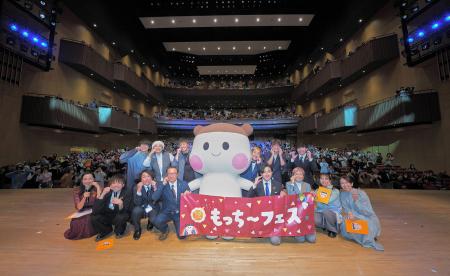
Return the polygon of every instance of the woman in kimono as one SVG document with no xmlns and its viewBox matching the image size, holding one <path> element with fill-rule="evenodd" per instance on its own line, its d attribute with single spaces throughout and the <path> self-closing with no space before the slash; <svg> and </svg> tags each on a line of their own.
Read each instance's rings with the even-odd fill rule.
<svg viewBox="0 0 450 276">
<path fill-rule="evenodd" d="M 94 182 L 94 177 L 92 173 L 88 172 L 83 174 L 80 186 L 73 189 L 73 198 L 76 210 L 80 212 L 84 211 L 88 209 L 92 209 L 94 203 L 101 194 L 101 189 L 98 183 Z M 73 218 L 70 223 L 70 228 L 64 233 L 65 239 L 75 240 L 92 237 L 96 234 L 91 223 L 91 216 L 92 215 L 88 214 L 77 218 Z"/>
<path fill-rule="evenodd" d="M 330 175 L 328 174 L 320 174 L 320 185 L 325 188 L 331 190 L 331 195 L 328 204 L 326 204 L 319 202 L 316 203 L 315 216 L 315 226 L 327 231 L 330 238 L 335 238 L 339 230 L 339 225 L 342 221 L 341 212 L 341 204 L 339 196 L 339 190 L 334 188 L 331 182 Z M 316 190 L 316 196 L 318 191 Z"/>
<path fill-rule="evenodd" d="M 344 213 L 347 219 L 359 219 L 368 221 L 369 231 L 367 235 L 351 233 L 348 233 L 343 226 L 341 230 L 341 234 L 344 238 L 356 241 L 364 247 L 373 248 L 380 251 L 384 250 L 383 246 L 376 241 L 381 232 L 381 228 L 379 220 L 372 208 L 371 203 L 366 193 L 362 190 L 353 188 L 353 182 L 351 178 L 347 176 L 340 177 L 340 183 L 342 190 L 340 194 L 340 198 L 343 210 Z"/>
<path fill-rule="evenodd" d="M 311 187 L 309 183 L 305 182 L 304 181 L 304 177 L 305 173 L 303 168 L 299 167 L 297 167 L 293 169 L 292 173 L 292 177 L 291 177 L 289 182 L 286 183 L 286 187 L 288 195 L 297 195 L 311 192 Z M 305 242 L 305 240 L 310 243 L 315 243 L 316 239 L 316 235 L 315 233 L 313 234 L 306 235 L 300 236 L 296 236 L 294 237 L 297 242 L 301 243 Z"/>
</svg>

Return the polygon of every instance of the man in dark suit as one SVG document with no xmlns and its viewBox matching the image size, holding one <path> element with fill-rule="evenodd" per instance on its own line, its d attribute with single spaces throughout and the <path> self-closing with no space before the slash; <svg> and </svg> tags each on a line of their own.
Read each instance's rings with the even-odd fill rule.
<svg viewBox="0 0 450 276">
<path fill-rule="evenodd" d="M 164 151 L 165 146 L 162 141 L 156 141 L 152 143 L 152 149 L 150 153 L 143 163 L 144 167 L 145 167 L 153 171 L 156 181 L 163 181 L 166 175 L 167 168 L 171 166 L 174 159 L 173 155 L 168 152 Z"/>
<path fill-rule="evenodd" d="M 111 234 L 114 226 L 114 231 L 116 235 L 116 238 L 120 238 L 124 235 L 129 217 L 129 211 L 132 201 L 132 196 L 125 187 L 125 181 L 123 177 L 118 175 L 110 177 L 109 183 L 109 187 L 104 188 L 103 191 L 98 200 L 95 201 L 91 218 L 91 222 L 94 229 L 98 234 L 95 241 L 100 241 Z"/>
<path fill-rule="evenodd" d="M 307 149 L 305 145 L 299 145 L 297 148 L 297 152 L 291 152 L 291 159 L 289 163 L 289 166 L 291 170 L 297 167 L 299 167 L 303 169 L 305 173 L 304 174 L 304 181 L 308 183 L 313 187 L 314 183 L 313 174 L 318 171 L 317 161 L 313 158 L 312 153 L 308 150 Z"/>
<path fill-rule="evenodd" d="M 272 144 L 271 149 L 271 153 L 270 157 L 267 161 L 267 165 L 271 166 L 273 173 L 273 178 L 278 182 L 282 183 L 282 175 L 283 171 L 285 168 L 286 163 L 284 159 L 283 152 L 279 141 L 273 141 Z"/>
<path fill-rule="evenodd" d="M 164 179 L 162 184 L 157 184 L 157 188 L 155 192 L 152 197 L 155 201 L 162 200 L 162 208 L 160 212 L 155 219 L 154 224 L 161 233 L 159 240 L 165 240 L 167 237 L 169 232 L 168 225 L 168 221 L 173 221 L 178 239 L 182 239 L 185 237 L 180 237 L 179 233 L 180 221 L 180 199 L 182 195 L 184 195 L 187 190 L 189 193 L 189 188 L 188 183 L 182 180 L 178 179 L 178 173 L 177 168 L 173 167 L 169 167 L 167 170 L 167 175 Z"/>
<path fill-rule="evenodd" d="M 261 157 L 261 149 L 258 147 L 254 147 L 252 150 L 252 157 L 251 161 L 247 170 L 240 174 L 241 177 L 253 182 L 256 178 L 262 171 L 264 164 Z M 244 190 L 240 190 L 242 191 L 242 196 L 244 197 L 248 197 L 248 191 Z"/>
<path fill-rule="evenodd" d="M 133 237 L 135 240 L 139 240 L 141 233 L 141 224 L 140 222 L 143 217 L 147 217 L 148 219 L 147 230 L 150 231 L 153 227 L 153 223 L 158 213 L 160 208 L 159 204 L 152 199 L 152 197 L 156 190 L 157 186 L 157 182 L 153 180 L 154 176 L 152 171 L 148 170 L 144 170 L 140 175 L 140 182 L 134 187 L 133 195 L 134 207 L 132 211 L 131 216 L 132 223 L 134 227 L 134 233 Z"/>
<path fill-rule="evenodd" d="M 285 196 L 286 194 L 281 183 L 272 177 L 272 170 L 270 166 L 265 166 L 262 171 L 262 175 L 256 178 L 252 187 L 249 191 L 249 196 L 252 197 L 275 196 L 280 195 Z M 272 245 L 281 245 L 281 237 L 277 236 L 269 237 Z"/>
</svg>

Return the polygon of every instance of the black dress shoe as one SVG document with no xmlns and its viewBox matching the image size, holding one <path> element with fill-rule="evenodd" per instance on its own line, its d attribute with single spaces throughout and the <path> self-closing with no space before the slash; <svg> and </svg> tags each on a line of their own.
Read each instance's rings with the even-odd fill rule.
<svg viewBox="0 0 450 276">
<path fill-rule="evenodd" d="M 121 231 L 123 232 L 116 233 L 116 238 L 119 239 L 123 237 L 125 232 L 126 231 Z"/>
<path fill-rule="evenodd" d="M 328 236 L 331 238 L 335 238 L 337 235 L 335 232 L 329 231 L 328 232 Z"/>
<path fill-rule="evenodd" d="M 111 234 L 111 232 L 109 233 L 103 233 L 103 234 L 101 233 L 96 236 L 95 241 L 97 242 L 102 240 Z"/>
<path fill-rule="evenodd" d="M 154 225 L 149 221 L 147 225 L 147 231 L 151 231 L 153 229 Z"/>
<path fill-rule="evenodd" d="M 159 237 L 159 240 L 163 241 L 163 240 L 167 239 L 169 233 L 168 229 L 166 232 L 162 232 Z"/>
<path fill-rule="evenodd" d="M 141 231 L 139 230 L 137 231 L 135 231 L 133 235 L 133 239 L 135 240 L 139 240 L 141 236 Z"/>
</svg>

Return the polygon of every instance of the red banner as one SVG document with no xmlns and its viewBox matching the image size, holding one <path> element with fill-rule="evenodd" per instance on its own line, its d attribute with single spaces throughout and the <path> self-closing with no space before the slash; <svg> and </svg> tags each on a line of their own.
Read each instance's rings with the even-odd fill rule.
<svg viewBox="0 0 450 276">
<path fill-rule="evenodd" d="M 314 210 L 314 200 L 312 194 L 306 193 L 304 195 L 274 196 L 250 198 L 242 198 L 210 196 L 195 194 L 190 194 L 182 197 L 180 204 L 180 235 L 184 236 L 191 235 L 229 236 L 238 237 L 260 237 L 283 236 L 301 236 L 315 233 Z"/>
</svg>

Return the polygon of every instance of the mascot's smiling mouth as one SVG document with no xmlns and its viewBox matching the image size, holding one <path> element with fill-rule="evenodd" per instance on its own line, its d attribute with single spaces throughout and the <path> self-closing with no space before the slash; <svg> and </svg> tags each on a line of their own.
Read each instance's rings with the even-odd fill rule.
<svg viewBox="0 0 450 276">
<path fill-rule="evenodd" d="M 216 157 L 219 156 L 220 156 L 221 152 L 220 152 L 216 154 L 212 153 L 211 154 Z"/>
</svg>

